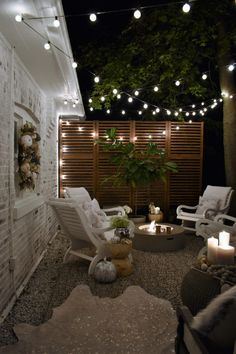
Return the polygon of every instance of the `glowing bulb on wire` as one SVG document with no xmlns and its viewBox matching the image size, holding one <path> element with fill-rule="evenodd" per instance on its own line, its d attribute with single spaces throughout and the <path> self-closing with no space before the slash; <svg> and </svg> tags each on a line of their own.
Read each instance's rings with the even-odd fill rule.
<svg viewBox="0 0 236 354">
<path fill-rule="evenodd" d="M 205 80 L 207 79 L 207 75 L 205 73 L 202 75 L 202 79 Z"/>
<path fill-rule="evenodd" d="M 135 90 L 134 95 L 137 96 L 139 95 L 139 91 L 137 90 Z"/>
<path fill-rule="evenodd" d="M 50 43 L 49 41 L 45 43 L 44 46 L 45 50 L 49 50 L 51 48 Z"/>
<path fill-rule="evenodd" d="M 21 14 L 17 14 L 15 17 L 15 21 L 18 22 L 22 22 L 22 18 L 23 19 Z"/>
<path fill-rule="evenodd" d="M 114 96 L 115 95 L 119 92 L 118 91 L 115 87 L 112 92 L 113 92 Z"/>
<path fill-rule="evenodd" d="M 75 68 L 77 68 L 78 64 L 74 61 L 72 63 L 72 67 Z"/>
<path fill-rule="evenodd" d="M 99 76 L 95 76 L 94 81 L 95 83 L 99 83 L 100 79 Z"/>
<path fill-rule="evenodd" d="M 91 22 L 95 22 L 97 19 L 97 17 L 95 13 L 91 13 L 89 16 L 89 18 Z"/>
<path fill-rule="evenodd" d="M 175 83 L 176 86 L 180 86 L 180 81 L 178 80 L 176 80 Z"/>
<path fill-rule="evenodd" d="M 60 23 L 57 16 L 55 16 L 55 18 L 53 22 L 54 27 L 58 28 L 60 25 Z"/>
<path fill-rule="evenodd" d="M 190 7 L 189 3 L 185 3 L 182 8 L 182 10 L 184 13 L 188 13 L 189 12 L 191 7 Z"/>
<path fill-rule="evenodd" d="M 135 19 L 140 19 L 141 17 L 141 11 L 138 9 L 135 10 L 133 15 Z"/>
<path fill-rule="evenodd" d="M 155 91 L 153 92 L 158 92 L 159 89 L 158 86 L 155 86 L 153 90 Z"/>
<path fill-rule="evenodd" d="M 129 97 L 128 100 L 129 103 L 132 103 L 133 102 L 133 98 L 131 97 Z"/>
<path fill-rule="evenodd" d="M 148 108 L 148 104 L 146 103 L 144 103 L 143 108 L 146 109 Z"/>
<path fill-rule="evenodd" d="M 228 66 L 228 70 L 231 71 L 235 70 L 234 69 L 234 65 L 232 64 Z"/>
</svg>

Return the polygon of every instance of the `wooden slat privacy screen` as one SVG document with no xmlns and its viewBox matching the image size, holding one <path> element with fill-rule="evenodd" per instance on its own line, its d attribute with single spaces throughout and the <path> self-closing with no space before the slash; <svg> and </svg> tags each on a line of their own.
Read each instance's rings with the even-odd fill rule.
<svg viewBox="0 0 236 354">
<path fill-rule="evenodd" d="M 150 141 L 157 143 L 159 147 L 165 148 L 168 159 L 176 162 L 178 167 L 178 173 L 171 173 L 168 177 L 166 184 L 159 182 L 152 185 L 151 188 L 140 188 L 138 194 L 138 207 L 147 206 L 152 200 L 167 213 L 170 207 L 175 207 L 180 204 L 184 204 L 195 205 L 201 192 L 202 168 L 203 140 L 203 122 L 184 123 L 164 121 L 90 121 L 68 120 L 61 119 L 59 130 L 59 153 L 60 165 L 59 163 L 60 196 L 63 196 L 63 191 L 65 187 L 77 187 L 84 186 L 89 192 L 91 196 L 99 200 L 101 205 L 122 205 L 127 204 L 133 206 L 134 202 L 134 198 L 128 186 L 123 186 L 116 188 L 109 184 L 102 184 L 102 179 L 110 174 L 115 169 L 108 160 L 108 154 L 102 152 L 98 145 L 93 144 L 98 137 L 104 137 L 107 129 L 116 127 L 118 131 L 118 135 L 123 137 L 123 142 L 135 141 L 136 146 L 141 149 Z"/>
</svg>

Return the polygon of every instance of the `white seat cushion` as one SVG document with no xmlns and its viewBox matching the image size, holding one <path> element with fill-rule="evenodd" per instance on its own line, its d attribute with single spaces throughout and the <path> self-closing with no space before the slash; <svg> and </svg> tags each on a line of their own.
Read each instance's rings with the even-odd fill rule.
<svg viewBox="0 0 236 354">
<path fill-rule="evenodd" d="M 219 209 L 219 199 L 211 198 L 200 197 L 199 200 L 199 204 L 196 210 L 196 214 L 202 214 L 208 209 L 212 209 L 216 211 L 214 212 L 209 212 L 208 216 L 209 216 L 212 218 L 216 215 Z"/>
</svg>

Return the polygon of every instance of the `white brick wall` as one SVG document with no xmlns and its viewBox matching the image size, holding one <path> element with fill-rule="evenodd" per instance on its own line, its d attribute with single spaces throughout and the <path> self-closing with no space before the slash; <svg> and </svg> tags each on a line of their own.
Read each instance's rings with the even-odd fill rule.
<svg viewBox="0 0 236 354">
<path fill-rule="evenodd" d="M 40 147 L 41 161 L 40 176 L 36 190 L 45 200 L 49 197 L 57 194 L 57 131 L 56 112 L 53 99 L 46 96 L 40 89 L 1 34 L 0 35 L 0 150 L 0 315 L 11 300 L 41 255 L 50 239 L 56 232 L 56 221 L 50 209 L 45 203 L 18 220 L 13 220 L 13 211 L 16 200 L 16 195 L 14 157 L 14 138 L 13 134 L 14 128 L 14 118 L 15 104 L 20 104 L 39 121 L 38 126 L 41 137 Z M 15 264 L 14 270 L 10 270 L 9 263 L 12 257 Z"/>
</svg>

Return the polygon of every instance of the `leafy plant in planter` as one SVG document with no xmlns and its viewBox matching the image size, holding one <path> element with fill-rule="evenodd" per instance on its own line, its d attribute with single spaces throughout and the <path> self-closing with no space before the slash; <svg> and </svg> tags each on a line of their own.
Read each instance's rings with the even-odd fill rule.
<svg viewBox="0 0 236 354">
<path fill-rule="evenodd" d="M 123 184 L 129 185 L 133 190 L 135 194 L 135 214 L 137 214 L 137 188 L 141 186 L 149 186 L 150 184 L 159 180 L 166 181 L 167 174 L 169 171 L 173 172 L 177 172 L 177 167 L 175 163 L 170 161 L 167 161 L 165 151 L 164 149 L 158 147 L 156 143 L 149 142 L 144 149 L 141 150 L 136 148 L 135 144 L 131 142 L 124 143 L 120 140 L 118 140 L 116 127 L 106 130 L 106 138 L 99 139 L 95 142 L 102 146 L 104 152 L 110 152 L 112 153 L 109 159 L 111 163 L 117 166 L 115 173 L 103 180 L 105 182 L 111 180 L 114 186 L 119 186 Z"/>
</svg>

